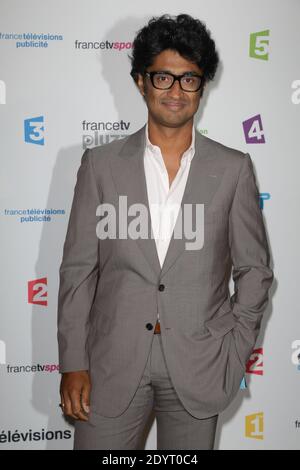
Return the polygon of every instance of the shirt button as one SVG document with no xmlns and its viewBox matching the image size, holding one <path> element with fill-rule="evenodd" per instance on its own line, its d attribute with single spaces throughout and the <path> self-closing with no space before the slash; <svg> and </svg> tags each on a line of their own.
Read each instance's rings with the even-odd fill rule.
<svg viewBox="0 0 300 470">
<path fill-rule="evenodd" d="M 148 330 L 152 330 L 153 329 L 153 325 L 150 323 L 148 323 L 147 322 L 146 327 Z"/>
<path fill-rule="evenodd" d="M 164 291 L 165 289 L 165 285 L 164 284 L 160 284 L 159 287 L 159 291 Z"/>
</svg>

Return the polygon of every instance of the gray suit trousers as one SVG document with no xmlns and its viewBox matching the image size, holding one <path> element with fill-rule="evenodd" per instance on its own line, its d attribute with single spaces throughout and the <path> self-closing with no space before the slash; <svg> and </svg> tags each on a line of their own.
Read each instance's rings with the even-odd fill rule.
<svg viewBox="0 0 300 470">
<path fill-rule="evenodd" d="M 148 420 L 154 410 L 157 424 L 157 450 L 212 450 L 214 444 L 218 415 L 202 419 L 196 418 L 187 412 L 177 395 L 171 381 L 163 351 L 161 334 L 154 334 L 149 356 L 139 385 L 127 409 L 120 415 L 116 417 L 107 417 L 91 412 L 88 422 L 75 421 L 74 450 L 141 450 L 141 439 Z"/>
</svg>

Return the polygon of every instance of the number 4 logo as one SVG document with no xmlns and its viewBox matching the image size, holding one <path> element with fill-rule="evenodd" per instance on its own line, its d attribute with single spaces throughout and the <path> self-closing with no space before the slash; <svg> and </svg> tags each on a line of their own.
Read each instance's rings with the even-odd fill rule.
<svg viewBox="0 0 300 470">
<path fill-rule="evenodd" d="M 264 132 L 261 117 L 259 114 L 242 122 L 243 126 L 246 143 L 253 144 L 253 143 L 264 144 L 265 142 Z"/>
</svg>

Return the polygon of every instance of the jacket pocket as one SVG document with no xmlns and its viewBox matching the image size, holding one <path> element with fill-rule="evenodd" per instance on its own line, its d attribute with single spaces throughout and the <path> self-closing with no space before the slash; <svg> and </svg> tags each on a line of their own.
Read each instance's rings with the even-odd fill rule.
<svg viewBox="0 0 300 470">
<path fill-rule="evenodd" d="M 232 312 L 230 311 L 217 318 L 214 318 L 205 322 L 204 324 L 205 328 L 207 328 L 213 337 L 218 338 L 222 337 L 236 326 L 236 321 L 234 316 Z"/>
</svg>

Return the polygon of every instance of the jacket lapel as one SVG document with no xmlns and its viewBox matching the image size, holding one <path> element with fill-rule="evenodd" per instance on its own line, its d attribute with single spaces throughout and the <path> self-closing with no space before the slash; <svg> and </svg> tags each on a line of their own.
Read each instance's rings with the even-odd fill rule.
<svg viewBox="0 0 300 470">
<path fill-rule="evenodd" d="M 141 204 L 147 208 L 148 218 L 148 236 L 146 239 L 138 238 L 136 241 L 145 257 L 155 274 L 156 279 L 161 270 L 155 242 L 152 232 L 150 213 L 144 168 L 143 159 L 145 144 L 145 130 L 146 124 L 140 129 L 129 136 L 119 154 L 110 158 L 110 162 L 112 175 L 117 190 L 118 196 L 127 195 L 127 200 L 128 208 L 134 204 Z"/>
<path fill-rule="evenodd" d="M 148 218 L 149 223 L 147 239 L 138 238 L 136 241 L 149 264 L 152 268 L 157 278 L 163 276 L 170 268 L 179 256 L 185 249 L 185 243 L 192 240 L 187 240 L 184 236 L 180 239 L 174 238 L 173 233 L 170 242 L 162 268 L 161 269 L 151 225 L 151 220 L 143 158 L 145 146 L 145 130 L 146 124 L 140 130 L 129 136 L 118 155 L 110 158 L 111 171 L 118 195 L 127 195 L 128 208 L 133 204 L 139 203 L 147 208 Z M 208 143 L 209 140 L 196 131 L 195 138 L 195 154 L 192 160 L 188 177 L 181 204 L 182 215 L 184 204 L 194 203 L 203 204 L 206 210 L 220 183 L 224 170 L 215 164 L 216 157 L 211 152 Z M 178 216 L 175 226 L 181 222 Z"/>
</svg>

